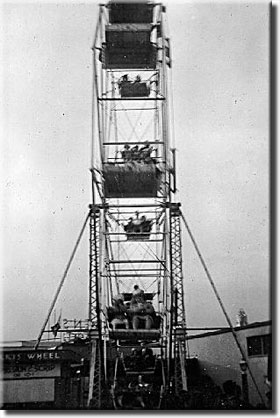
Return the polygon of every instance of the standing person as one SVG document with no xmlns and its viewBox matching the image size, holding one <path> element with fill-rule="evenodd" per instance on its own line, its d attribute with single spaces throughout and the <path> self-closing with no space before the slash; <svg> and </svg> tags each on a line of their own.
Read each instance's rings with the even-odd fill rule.
<svg viewBox="0 0 280 418">
<path fill-rule="evenodd" d="M 132 295 L 139 295 L 144 293 L 144 291 L 140 289 L 138 285 L 136 285 L 138 284 L 134 285 L 134 291 L 133 289 Z"/>
</svg>

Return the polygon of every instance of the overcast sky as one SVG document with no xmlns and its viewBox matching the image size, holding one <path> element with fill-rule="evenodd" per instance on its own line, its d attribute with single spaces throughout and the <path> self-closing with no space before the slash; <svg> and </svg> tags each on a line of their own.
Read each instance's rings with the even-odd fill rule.
<svg viewBox="0 0 280 418">
<path fill-rule="evenodd" d="M 269 143 L 269 8 L 266 2 L 182 2 L 166 2 L 173 59 L 172 78 L 178 173 L 178 198 L 233 323 L 240 307 L 245 308 L 250 322 L 269 320 L 269 209 L 268 205 Z M 90 171 L 92 53 L 91 49 L 98 8 L 96 2 L 80 2 L 37 3 L 7 3 L 2 6 L 3 32 L 3 117 L 4 140 L 2 145 L 4 194 L 2 216 L 2 238 L 3 270 L 2 274 L 3 308 L 5 317 L 4 340 L 36 339 L 87 212 L 90 201 Z M 183 230 L 184 275 L 187 322 L 189 326 L 210 326 L 225 325 L 225 321 L 185 230 Z M 82 241 L 61 297 L 66 307 L 62 314 L 69 318 L 86 318 L 88 301 L 88 237 L 86 233 Z"/>
</svg>

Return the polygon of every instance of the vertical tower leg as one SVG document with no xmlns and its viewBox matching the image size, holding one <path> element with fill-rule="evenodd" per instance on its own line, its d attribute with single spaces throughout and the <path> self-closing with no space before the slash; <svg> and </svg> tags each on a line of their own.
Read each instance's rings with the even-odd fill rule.
<svg viewBox="0 0 280 418">
<path fill-rule="evenodd" d="M 173 345 L 174 347 L 174 381 L 175 391 L 177 394 L 182 390 L 187 390 L 186 361 L 186 350 L 185 319 L 184 296 L 183 284 L 182 263 L 182 253 L 181 230 L 181 213 L 178 204 L 172 203 L 170 209 L 170 253 L 171 258 L 170 262 L 171 270 L 172 310 L 173 308 L 172 317 Z"/>
<path fill-rule="evenodd" d="M 100 349 L 100 345 L 97 339 L 93 339 L 91 343 L 91 352 L 90 367 L 89 386 L 88 407 L 91 409 L 97 409 L 97 410 L 101 409 L 101 397 L 102 383 L 101 378 Z"/>
<path fill-rule="evenodd" d="M 90 218 L 90 243 L 89 266 L 89 320 L 91 321 L 91 325 L 92 329 L 98 331 L 98 324 L 99 302 L 99 267 L 100 269 L 99 262 L 100 224 L 100 210 L 93 205 L 91 209 Z"/>
<path fill-rule="evenodd" d="M 99 296 L 99 285 L 100 269 L 99 256 L 100 234 L 100 212 L 99 208 L 92 204 L 90 216 L 90 245 L 89 268 L 89 319 L 91 323 L 91 352 L 90 367 L 89 388 L 88 407 L 91 409 L 101 409 L 103 373 L 104 367 L 103 362 L 102 341 Z"/>
</svg>

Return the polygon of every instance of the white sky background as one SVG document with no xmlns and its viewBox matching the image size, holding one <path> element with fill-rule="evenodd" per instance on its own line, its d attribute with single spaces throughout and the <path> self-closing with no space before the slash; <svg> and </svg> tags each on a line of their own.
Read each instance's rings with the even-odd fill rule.
<svg viewBox="0 0 280 418">
<path fill-rule="evenodd" d="M 269 8 L 266 2 L 185 2 L 166 2 L 173 57 L 173 92 L 177 162 L 178 198 L 233 323 L 240 307 L 244 308 L 251 322 L 269 319 L 269 209 L 268 205 L 269 177 Z M 91 49 L 97 14 L 97 3 L 7 3 L 2 6 L 3 32 L 3 53 L 4 140 L 2 144 L 4 192 L 2 219 L 3 288 L 4 340 L 27 339 L 37 337 L 87 212 L 90 201 L 90 172 L 92 54 Z M 225 321 L 184 229 L 183 244 L 187 321 L 189 326 L 208 326 L 225 325 Z M 65 317 L 87 318 L 88 305 L 88 235 L 85 234 L 67 281 L 62 298 L 68 301 L 68 311 L 62 311 Z"/>
</svg>

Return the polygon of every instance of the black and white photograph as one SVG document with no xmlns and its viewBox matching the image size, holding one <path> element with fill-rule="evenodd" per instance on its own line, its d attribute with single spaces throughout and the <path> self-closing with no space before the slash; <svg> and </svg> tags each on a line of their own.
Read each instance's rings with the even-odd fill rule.
<svg viewBox="0 0 280 418">
<path fill-rule="evenodd" d="M 181 412 L 273 412 L 275 403 L 272 343 L 273 299 L 273 275 L 271 217 L 272 102 L 270 97 L 272 4 L 265 0 L 174 0 L 117 0 L 13 1 L 1 2 L 2 112 L 1 308 L 2 312 L 0 400 L 2 411 L 100 411 L 150 413 L 154 411 Z"/>
</svg>

